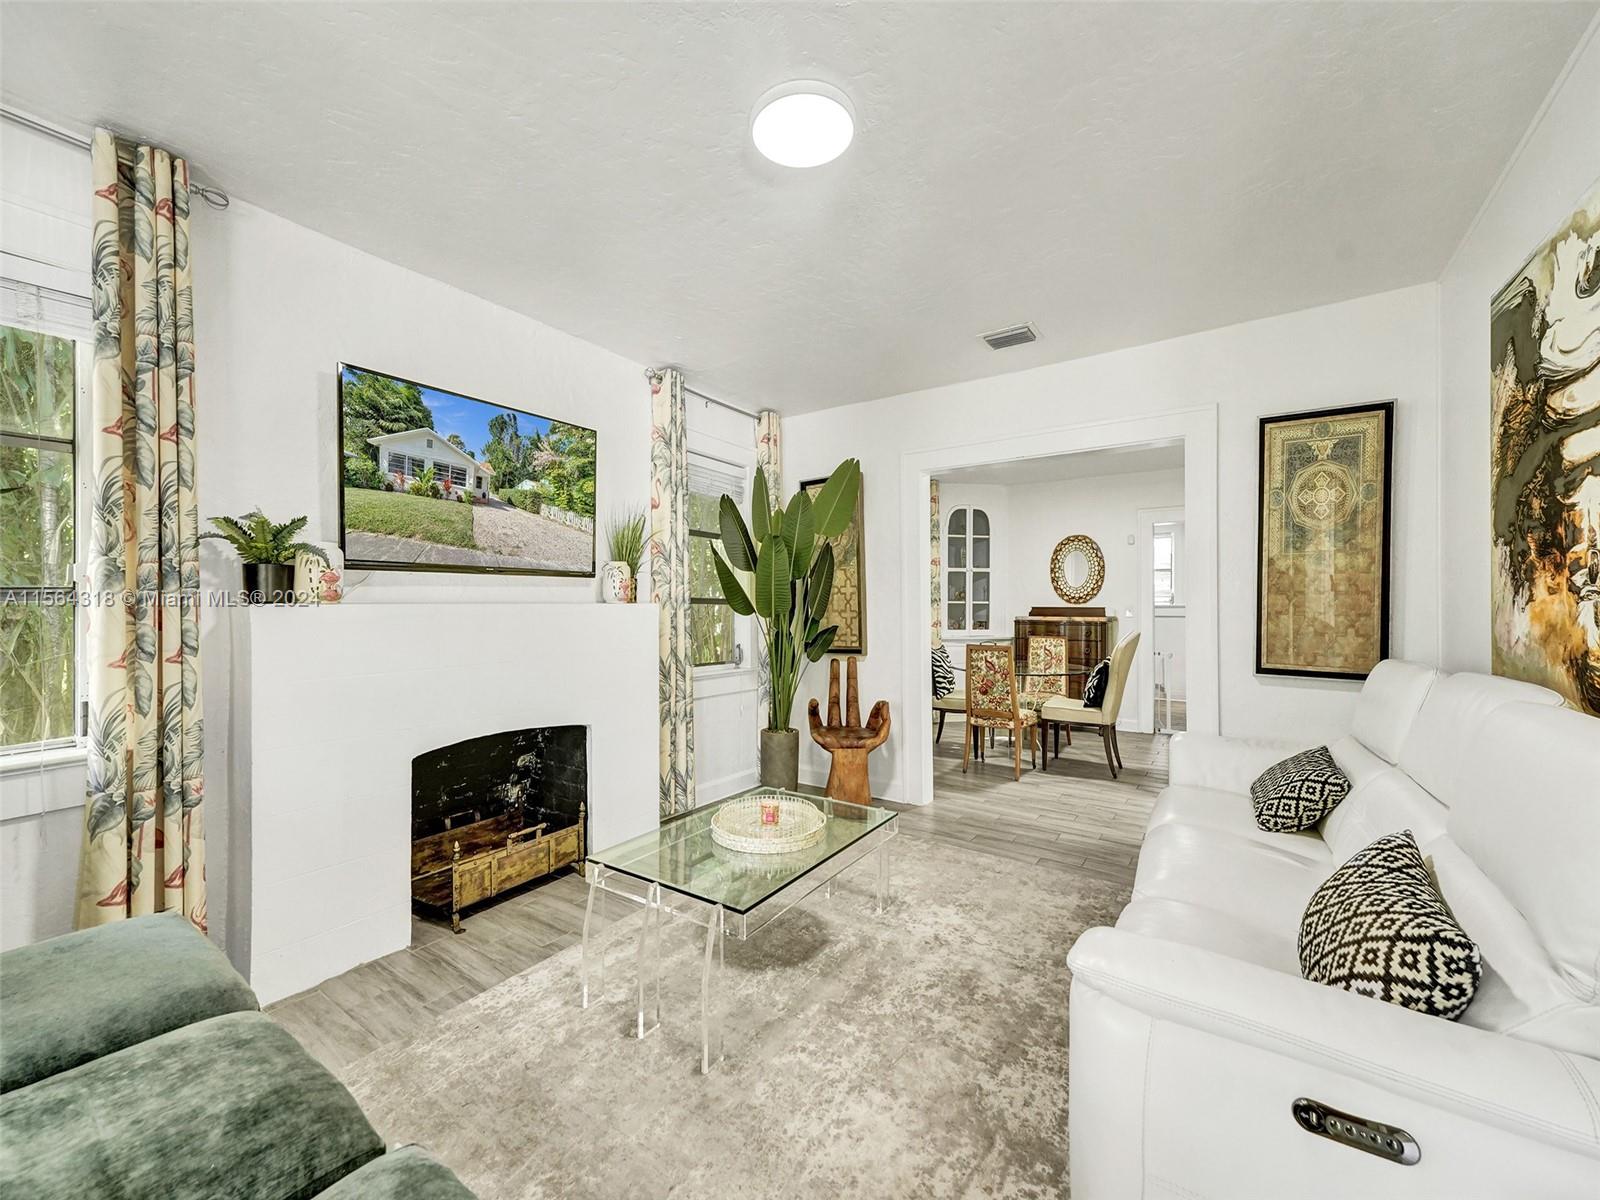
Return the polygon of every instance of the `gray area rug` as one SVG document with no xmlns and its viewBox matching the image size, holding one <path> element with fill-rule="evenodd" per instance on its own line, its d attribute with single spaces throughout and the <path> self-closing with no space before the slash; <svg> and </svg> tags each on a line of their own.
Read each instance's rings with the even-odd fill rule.
<svg viewBox="0 0 1600 1200">
<path fill-rule="evenodd" d="M 605 1004 L 584 1011 L 578 1005 L 579 948 L 575 946 L 448 1012 L 425 1036 L 372 1053 L 343 1072 L 348 1085 L 387 1141 L 425 1143 L 483 1199 L 669 1197 L 678 1200 L 783 1197 L 1061 1197 L 1067 1193 L 1067 949 L 1084 928 L 1112 922 L 1129 895 L 1110 883 L 904 837 L 895 842 L 893 905 L 880 917 L 872 912 L 873 867 L 864 863 L 840 878 L 830 899 L 815 895 L 745 942 L 727 942 L 725 1063 L 710 1077 L 699 1074 L 699 928 L 665 923 L 662 1027 L 642 1042 L 633 1038 L 633 916 L 614 925 Z"/>
</svg>

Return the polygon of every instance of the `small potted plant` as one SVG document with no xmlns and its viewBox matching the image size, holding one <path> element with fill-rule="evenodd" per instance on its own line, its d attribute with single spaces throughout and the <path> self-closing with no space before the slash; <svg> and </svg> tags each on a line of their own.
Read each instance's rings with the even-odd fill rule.
<svg viewBox="0 0 1600 1200">
<path fill-rule="evenodd" d="M 773 509 L 762 469 L 755 471 L 750 525 L 746 524 L 733 499 L 725 494 L 719 504 L 720 553 L 713 551 L 714 566 L 725 598 L 736 614 L 756 616 L 769 666 L 768 720 L 760 735 L 760 781 L 764 786 L 794 789 L 798 784 L 798 732 L 790 724 L 793 702 L 804 668 L 828 652 L 838 627 L 823 624 L 831 593 L 834 571 L 833 549 L 827 540 L 844 533 L 854 514 L 861 477 L 859 461 L 851 458 L 840 464 L 817 492 L 815 501 L 802 489 L 783 507 Z"/>
<path fill-rule="evenodd" d="M 297 554 L 303 553 L 327 563 L 327 556 L 319 547 L 296 539 L 309 520 L 305 515 L 282 524 L 273 523 L 258 509 L 239 517 L 223 516 L 208 518 L 219 531 L 202 533 L 201 538 L 222 538 L 233 546 L 243 563 L 245 603 L 286 603 L 292 601 L 294 590 L 294 562 Z"/>
<path fill-rule="evenodd" d="M 646 517 L 643 508 L 634 508 L 613 515 L 608 524 L 607 536 L 611 560 L 604 565 L 601 578 L 602 596 L 607 603 L 618 602 L 632 603 L 636 598 L 636 580 L 641 568 L 644 549 L 648 541 L 645 531 Z"/>
</svg>

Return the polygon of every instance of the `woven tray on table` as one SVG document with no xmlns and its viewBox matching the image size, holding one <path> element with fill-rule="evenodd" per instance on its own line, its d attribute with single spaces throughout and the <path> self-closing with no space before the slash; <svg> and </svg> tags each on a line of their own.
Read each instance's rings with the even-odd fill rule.
<svg viewBox="0 0 1600 1200">
<path fill-rule="evenodd" d="M 749 853 L 780 854 L 806 849 L 822 841 L 826 833 L 826 817 L 816 806 L 803 798 L 776 792 L 758 792 L 726 802 L 713 814 L 710 829 L 713 841 L 728 849 Z"/>
</svg>

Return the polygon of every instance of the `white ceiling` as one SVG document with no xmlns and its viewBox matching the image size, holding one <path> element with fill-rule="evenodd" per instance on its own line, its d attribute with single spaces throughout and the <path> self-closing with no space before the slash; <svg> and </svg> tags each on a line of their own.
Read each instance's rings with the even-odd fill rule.
<svg viewBox="0 0 1600 1200">
<path fill-rule="evenodd" d="M 100 120 L 189 154 L 199 175 L 287 218 L 535 317 L 639 361 L 684 364 L 695 387 L 734 401 L 798 412 L 1095 353 L 1436 278 L 1594 12 L 1595 3 L 402 4 L 4 4 L 0 91 L 7 104 L 79 128 Z M 751 104 L 769 87 L 792 78 L 822 78 L 847 92 L 859 117 L 855 144 L 832 165 L 797 173 L 761 160 L 747 138 Z M 1038 324 L 1038 344 L 994 353 L 977 333 L 1026 319 Z"/>
<path fill-rule="evenodd" d="M 1128 446 L 979 465 L 939 473 L 940 484 L 1024 485 L 1120 474 L 1184 469 L 1185 463 L 1183 442 L 1158 442 Z"/>
</svg>

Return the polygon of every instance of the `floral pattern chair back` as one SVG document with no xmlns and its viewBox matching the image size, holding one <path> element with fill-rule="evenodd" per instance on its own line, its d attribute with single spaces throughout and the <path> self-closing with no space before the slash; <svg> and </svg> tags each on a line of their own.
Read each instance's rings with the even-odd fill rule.
<svg viewBox="0 0 1600 1200">
<path fill-rule="evenodd" d="M 967 655 L 968 714 L 970 718 L 997 720 L 1009 724 L 1018 718 L 1019 702 L 1012 648 L 1008 643 L 968 644 Z"/>
<path fill-rule="evenodd" d="M 1061 636 L 1035 635 L 1028 638 L 1028 676 L 1021 699 L 1022 706 L 1035 710 L 1047 699 L 1067 693 L 1067 639 Z"/>
</svg>

